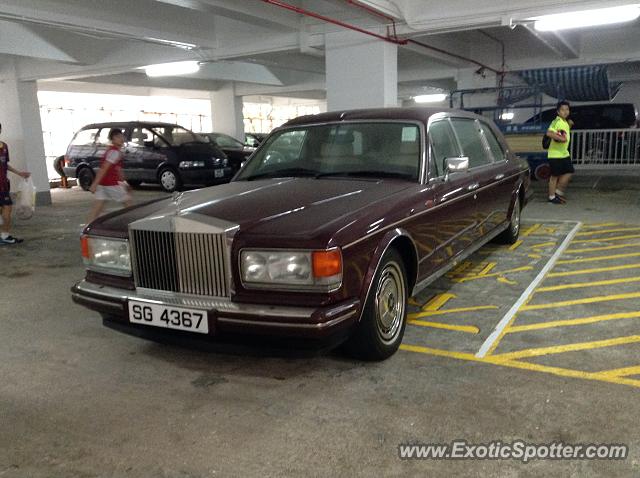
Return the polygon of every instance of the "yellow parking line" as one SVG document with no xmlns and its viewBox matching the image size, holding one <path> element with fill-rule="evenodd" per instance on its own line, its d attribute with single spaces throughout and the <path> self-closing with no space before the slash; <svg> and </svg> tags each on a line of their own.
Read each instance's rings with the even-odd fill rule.
<svg viewBox="0 0 640 478">
<path fill-rule="evenodd" d="M 606 246 L 590 248 L 576 249 L 569 249 L 564 252 L 569 254 L 579 253 L 592 252 L 610 250 L 619 249 L 623 249 L 629 247 L 640 247 L 640 243 L 632 243 L 628 244 L 625 244 Z"/>
<path fill-rule="evenodd" d="M 541 304 L 528 305 L 524 306 L 519 310 L 524 311 L 545 309 L 577 305 L 594 303 L 637 298 L 640 298 L 640 292 L 635 292 L 633 293 L 618 294 L 612 295 L 591 297 L 580 299 L 556 302 Z"/>
<path fill-rule="evenodd" d="M 517 351 L 492 355 L 493 358 L 499 360 L 509 360 L 548 355 L 561 353 L 594 349 L 640 342 L 640 335 L 632 335 L 634 336 L 619 337 L 614 339 L 610 339 L 597 341 L 567 344 L 565 345 L 527 349 Z"/>
<path fill-rule="evenodd" d="M 599 372 L 599 374 L 608 376 L 617 377 L 632 375 L 640 375 L 640 366 L 631 366 L 629 367 L 620 368 L 616 369 L 606 370 Z"/>
<path fill-rule="evenodd" d="M 636 257 L 640 256 L 640 253 L 628 253 L 626 254 L 619 254 L 604 256 L 598 256 L 578 259 L 564 260 L 559 260 L 556 264 L 566 264 L 581 263 L 598 261 L 605 260 L 612 260 L 631 257 Z"/>
<path fill-rule="evenodd" d="M 609 229 L 593 231 L 583 232 L 577 233 L 576 236 L 590 236 L 598 234 L 614 233 L 619 232 L 624 232 L 639 231 L 640 227 L 633 227 L 629 228 L 625 228 Z"/>
<path fill-rule="evenodd" d="M 613 320 L 640 318 L 640 311 L 630 312 L 611 314 L 602 315 L 582 318 L 543 322 L 510 327 L 506 332 L 509 333 L 515 333 L 536 330 L 559 327 L 581 325 L 606 321 Z"/>
<path fill-rule="evenodd" d="M 603 238 L 592 239 L 580 240 L 574 240 L 573 243 L 584 243 L 603 242 L 616 241 L 629 239 L 640 238 L 640 235 L 626 235 L 624 236 L 618 236 Z"/>
<path fill-rule="evenodd" d="M 534 269 L 530 266 L 525 266 L 513 269 L 488 274 L 471 276 L 471 275 L 459 279 L 455 279 L 456 282 L 464 282 L 472 280 L 482 279 L 492 277 L 501 276 L 508 273 L 526 271 Z"/>
<path fill-rule="evenodd" d="M 620 223 L 601 223 L 599 224 L 585 224 L 583 225 L 583 229 L 589 228 L 608 227 L 618 226 L 622 224 Z"/>
<path fill-rule="evenodd" d="M 541 224 L 535 224 L 520 233 L 521 237 L 527 237 L 538 230 L 541 226 Z"/>
<path fill-rule="evenodd" d="M 475 326 L 455 325 L 443 323 L 415 320 L 409 320 L 408 323 L 412 325 L 434 328 L 447 330 L 465 332 L 465 333 L 478 334 L 481 330 Z"/>
<path fill-rule="evenodd" d="M 450 300 L 457 297 L 455 294 L 445 293 L 440 293 L 442 294 L 437 294 L 425 304 L 422 308 L 423 311 L 435 311 L 440 309 Z"/>
<path fill-rule="evenodd" d="M 556 272 L 548 274 L 548 277 L 563 277 L 575 275 L 589 274 L 603 272 L 631 269 L 640 267 L 640 263 L 634 263 L 621 266 L 615 266 L 600 268 L 585 269 L 572 271 L 560 272 Z"/>
<path fill-rule="evenodd" d="M 546 373 L 558 376 L 585 379 L 598 381 L 622 385 L 626 385 L 640 388 L 640 380 L 636 380 L 602 373 L 595 373 L 542 365 L 532 363 L 513 360 L 497 359 L 496 356 L 488 356 L 484 358 L 479 358 L 472 354 L 461 352 L 457 352 L 412 345 L 402 344 L 399 349 L 406 351 L 428 355 L 450 358 L 466 361 L 478 362 L 519 369 Z"/>
<path fill-rule="evenodd" d="M 410 314 L 407 316 L 409 320 L 413 320 L 422 318 L 453 313 L 471 312 L 483 310 L 493 310 L 498 309 L 498 307 L 489 305 L 490 306 L 482 306 L 472 307 L 458 308 L 442 310 L 421 312 Z"/>
<path fill-rule="evenodd" d="M 610 285 L 627 283 L 636 282 L 640 282 L 640 276 L 633 277 L 607 280 L 589 282 L 585 282 L 565 284 L 555 286 L 551 286 L 543 287 L 536 289 L 536 293 L 547 292 L 570 289 L 592 287 Z"/>
<path fill-rule="evenodd" d="M 517 240 L 514 244 L 509 247 L 509 250 L 512 251 L 516 250 L 524 241 L 522 240 Z"/>
<path fill-rule="evenodd" d="M 480 276 L 488 274 L 497 264 L 496 262 L 490 262 L 477 274 L 480 275 Z"/>
<path fill-rule="evenodd" d="M 544 243 L 536 244 L 529 247 L 532 249 L 542 248 L 556 245 L 558 243 L 556 242 L 546 242 Z"/>
</svg>

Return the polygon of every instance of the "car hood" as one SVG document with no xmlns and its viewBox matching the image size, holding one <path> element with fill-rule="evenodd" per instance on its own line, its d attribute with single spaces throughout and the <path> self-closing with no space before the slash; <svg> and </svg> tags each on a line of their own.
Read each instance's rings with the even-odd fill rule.
<svg viewBox="0 0 640 478">
<path fill-rule="evenodd" d="M 95 222 L 93 226 L 94 231 L 111 231 L 115 233 L 125 233 L 129 223 L 148 217 L 192 214 L 219 219 L 238 226 L 242 233 L 288 237 L 299 236 L 312 237 L 325 232 L 334 232 L 359 218 L 371 219 L 370 211 L 378 209 L 380 203 L 412 186 L 406 181 L 388 180 L 380 181 L 343 179 L 283 178 L 252 181 L 239 181 L 194 191 L 177 194 L 170 198 L 106 216 Z"/>
</svg>

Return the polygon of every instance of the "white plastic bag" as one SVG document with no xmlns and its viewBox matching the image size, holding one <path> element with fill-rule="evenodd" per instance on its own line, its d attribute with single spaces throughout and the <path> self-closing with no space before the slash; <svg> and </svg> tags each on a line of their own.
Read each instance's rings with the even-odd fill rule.
<svg viewBox="0 0 640 478">
<path fill-rule="evenodd" d="M 32 178 L 30 177 L 22 180 L 18 190 L 18 195 L 15 209 L 16 217 L 24 220 L 29 219 L 33 216 L 35 209 L 36 190 Z"/>
</svg>

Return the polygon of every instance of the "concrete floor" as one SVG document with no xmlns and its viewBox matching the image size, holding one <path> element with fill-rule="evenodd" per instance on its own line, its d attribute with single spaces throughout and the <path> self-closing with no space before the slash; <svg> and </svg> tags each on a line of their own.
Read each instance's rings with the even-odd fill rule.
<svg viewBox="0 0 640 478">
<path fill-rule="evenodd" d="M 15 234 L 27 239 L 21 247 L 0 247 L 0 477 L 388 476 L 638 476 L 640 472 L 640 432 L 637 425 L 640 412 L 640 345 L 638 337 L 640 282 L 635 281 L 640 261 L 640 186 L 630 178 L 584 177 L 575 181 L 566 206 L 547 205 L 540 194 L 525 210 L 522 243 L 513 248 L 488 246 L 414 299 L 403 349 L 384 363 L 357 363 L 336 353 L 315 357 L 277 358 L 193 351 L 148 342 L 105 329 L 97 315 L 70 302 L 69 287 L 84 274 L 79 256 L 78 233 L 90 206 L 91 195 L 77 190 L 53 192 L 53 206 L 41 208 L 32 220 L 16 223 Z M 398 459 L 398 443 L 448 443 L 456 438 L 476 443 L 522 439 L 529 442 L 624 443 L 630 446 L 630 457 L 623 461 L 538 461 L 526 464 L 513 461 L 405 461 Z M 482 360 L 474 356 L 498 323 L 555 252 L 576 222 L 586 223 L 528 302 L 522 307 L 494 351 Z M 140 200 L 162 193 L 152 189 L 135 193 Z M 591 268 L 608 269 L 591 273 L 578 273 Z"/>
</svg>

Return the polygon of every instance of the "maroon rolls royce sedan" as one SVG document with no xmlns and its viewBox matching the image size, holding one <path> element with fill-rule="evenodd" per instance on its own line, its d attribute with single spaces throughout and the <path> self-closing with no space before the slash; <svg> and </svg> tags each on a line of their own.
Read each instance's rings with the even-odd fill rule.
<svg viewBox="0 0 640 478">
<path fill-rule="evenodd" d="M 493 238 L 510 244 L 519 237 L 520 213 L 528 197 L 529 175 L 527 164 L 513 155 L 493 123 L 466 112 L 416 108 L 393 108 L 336 112 L 296 118 L 273 132 L 229 184 L 178 194 L 103 216 L 85 228 L 81 241 L 87 276 L 72 288 L 73 300 L 101 313 L 106 325 L 138 336 L 151 332 L 215 342 L 228 337 L 268 335 L 299 340 L 342 342 L 354 355 L 366 359 L 384 359 L 397 351 L 405 330 L 408 298 Z"/>
</svg>

